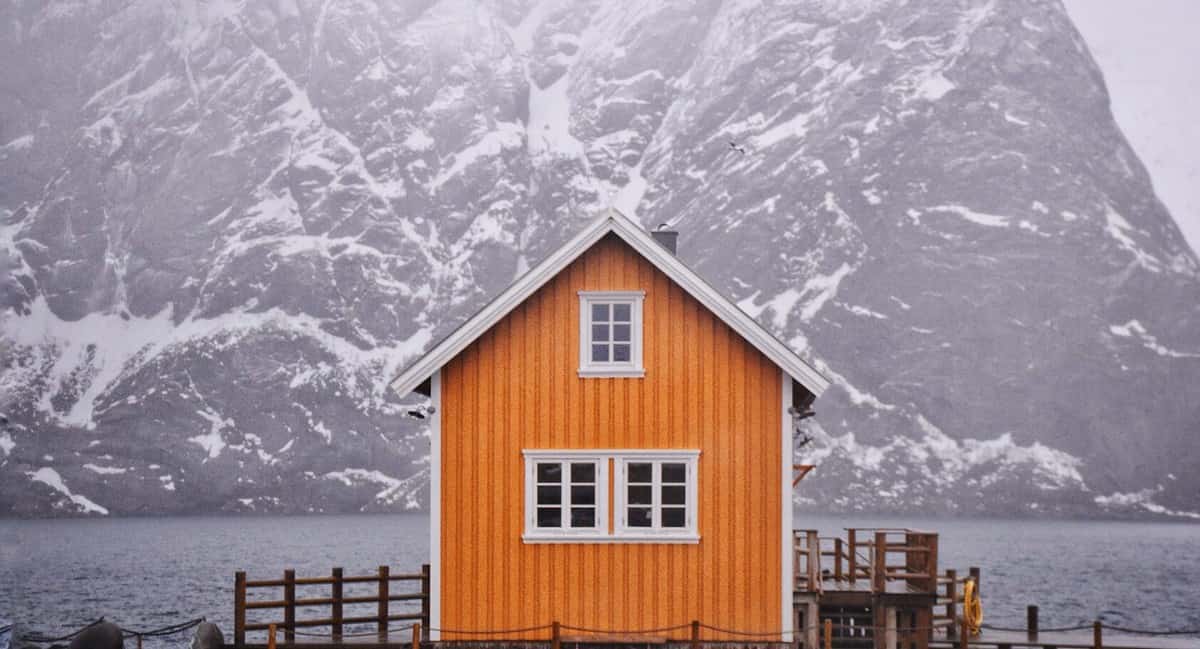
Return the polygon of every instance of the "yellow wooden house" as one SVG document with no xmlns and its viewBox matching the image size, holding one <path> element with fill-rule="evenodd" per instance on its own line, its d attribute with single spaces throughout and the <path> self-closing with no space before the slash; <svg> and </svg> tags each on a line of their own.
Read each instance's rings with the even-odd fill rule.
<svg viewBox="0 0 1200 649">
<path fill-rule="evenodd" d="M 705 622 L 705 640 L 746 640 L 713 629 L 783 630 L 792 628 L 792 451 L 795 416 L 829 385 L 823 375 L 683 264 L 673 253 L 673 241 L 664 241 L 614 210 L 589 225 L 401 373 L 391 385 L 402 396 L 418 390 L 431 398 L 431 636 L 433 640 L 544 639 L 546 631 L 521 631 L 554 621 L 593 633 L 653 630 Z M 661 631 L 660 636 L 686 638 L 688 630 Z"/>
</svg>

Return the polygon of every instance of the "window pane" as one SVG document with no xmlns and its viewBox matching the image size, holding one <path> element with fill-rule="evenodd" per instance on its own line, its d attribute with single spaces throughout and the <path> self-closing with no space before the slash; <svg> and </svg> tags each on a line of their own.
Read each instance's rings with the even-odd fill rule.
<svg viewBox="0 0 1200 649">
<path fill-rule="evenodd" d="M 592 362 L 608 362 L 609 358 L 609 349 L 607 344 L 601 344 L 597 345 L 592 345 Z"/>
<path fill-rule="evenodd" d="M 652 503 L 652 487 L 648 485 L 644 486 L 634 486 L 632 485 L 627 488 L 627 503 L 637 505 L 647 505 Z"/>
<path fill-rule="evenodd" d="M 613 327 L 613 340 L 620 342 L 629 342 L 631 339 L 631 325 L 625 324 L 615 324 Z"/>
<path fill-rule="evenodd" d="M 591 322 L 609 322 L 609 304 L 597 304 L 593 303 L 591 308 L 592 313 Z"/>
<path fill-rule="evenodd" d="M 556 462 L 554 463 L 537 463 L 537 482 L 542 483 L 557 483 L 561 482 L 561 464 Z"/>
<path fill-rule="evenodd" d="M 627 303 L 623 304 L 621 303 L 613 304 L 613 320 L 620 322 L 631 322 L 631 305 Z"/>
<path fill-rule="evenodd" d="M 652 527 L 651 508 L 647 507 L 627 507 L 628 527 Z"/>
<path fill-rule="evenodd" d="M 571 491 L 571 505 L 595 505 L 595 485 L 584 485 L 582 486 L 572 486 Z"/>
<path fill-rule="evenodd" d="M 571 464 L 571 481 L 574 483 L 595 483 L 595 464 L 591 462 L 582 463 L 578 462 Z"/>
<path fill-rule="evenodd" d="M 667 505 L 683 505 L 687 502 L 685 493 L 686 489 L 684 486 L 663 486 L 661 492 L 662 504 Z"/>
<path fill-rule="evenodd" d="M 562 490 L 558 485 L 552 485 L 548 486 L 537 486 L 537 505 L 556 505 L 561 504 Z"/>
<path fill-rule="evenodd" d="M 667 483 L 686 483 L 686 465 L 682 463 L 664 463 L 662 466 L 662 482 Z"/>
<path fill-rule="evenodd" d="M 592 324 L 592 341 L 597 342 L 605 342 L 609 340 L 609 325 L 605 324 Z"/>
<path fill-rule="evenodd" d="M 628 482 L 633 483 L 652 483 L 652 469 L 653 465 L 649 463 L 631 463 L 627 465 L 627 472 Z"/>
<path fill-rule="evenodd" d="M 628 362 L 630 359 L 630 344 L 614 343 L 613 348 L 613 362 Z"/>
<path fill-rule="evenodd" d="M 562 527 L 562 512 L 560 507 L 539 507 L 537 510 L 537 527 L 543 527 L 558 528 Z"/>
<path fill-rule="evenodd" d="M 595 507 L 571 507 L 571 527 L 575 527 L 590 528 L 595 527 Z"/>
<path fill-rule="evenodd" d="M 686 519 L 685 512 L 685 508 L 679 507 L 665 507 L 661 509 L 662 515 L 662 526 L 676 528 L 681 527 L 685 527 Z"/>
</svg>

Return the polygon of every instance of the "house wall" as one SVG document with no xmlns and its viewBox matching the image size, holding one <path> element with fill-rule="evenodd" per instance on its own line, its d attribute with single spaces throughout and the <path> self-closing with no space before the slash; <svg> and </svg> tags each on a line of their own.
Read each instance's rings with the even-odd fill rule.
<svg viewBox="0 0 1200 649">
<path fill-rule="evenodd" d="M 609 234 L 441 370 L 441 583 L 439 628 L 465 630 L 517 629 L 559 621 L 566 625 L 596 629 L 639 630 L 686 624 L 695 619 L 715 626 L 754 631 L 783 629 L 781 565 L 782 523 L 781 370 L 623 242 Z M 698 448 L 699 544 L 526 544 L 521 540 L 524 522 L 524 449 Z M 578 378 L 578 290 L 631 290 L 644 289 L 644 378 Z M 548 631 L 508 635 L 512 638 L 546 638 Z M 746 640 L 705 631 L 704 638 Z M 443 631 L 443 640 L 473 638 Z M 685 639 L 690 631 L 682 628 L 668 635 Z"/>
</svg>

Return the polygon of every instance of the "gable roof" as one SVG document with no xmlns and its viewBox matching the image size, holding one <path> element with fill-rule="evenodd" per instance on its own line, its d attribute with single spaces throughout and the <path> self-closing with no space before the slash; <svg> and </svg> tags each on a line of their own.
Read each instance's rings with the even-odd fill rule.
<svg viewBox="0 0 1200 649">
<path fill-rule="evenodd" d="M 615 234 L 645 258 L 815 396 L 819 396 L 831 383 L 828 379 L 738 307 L 717 291 L 673 254 L 664 248 L 645 230 L 615 209 L 609 209 L 606 214 L 596 219 L 573 238 L 537 266 L 530 270 L 423 356 L 411 363 L 391 382 L 390 387 L 403 396 L 412 391 L 586 251 L 607 234 Z"/>
</svg>

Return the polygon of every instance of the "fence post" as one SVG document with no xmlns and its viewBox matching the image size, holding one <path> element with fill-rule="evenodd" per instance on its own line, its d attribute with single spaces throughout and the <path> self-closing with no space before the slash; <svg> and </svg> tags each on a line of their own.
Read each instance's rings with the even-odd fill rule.
<svg viewBox="0 0 1200 649">
<path fill-rule="evenodd" d="M 874 592 L 880 593 L 884 592 L 886 587 L 887 558 L 887 551 L 886 547 L 887 539 L 886 532 L 877 531 L 874 535 L 872 570 L 872 587 Z"/>
<path fill-rule="evenodd" d="M 422 634 L 422 626 L 419 622 L 413 624 L 412 631 L 412 639 L 411 643 L 412 649 L 420 649 L 420 646 Z"/>
<path fill-rule="evenodd" d="M 246 610 L 246 574 L 242 571 L 235 572 L 235 600 L 234 623 L 234 645 L 239 648 L 244 646 L 245 642 Z"/>
<path fill-rule="evenodd" d="M 378 599 L 377 608 L 377 630 L 382 639 L 387 637 L 389 622 L 390 570 L 387 565 L 378 566 L 378 582 L 377 595 Z"/>
<path fill-rule="evenodd" d="M 960 622 L 959 635 L 959 645 L 960 649 L 968 649 L 968 645 L 970 636 L 970 631 L 965 615 L 964 615 Z"/>
<path fill-rule="evenodd" d="M 832 620 L 827 617 L 824 621 L 824 649 L 832 649 Z"/>
<path fill-rule="evenodd" d="M 1029 605 L 1027 608 L 1027 634 L 1032 637 L 1036 637 L 1039 632 L 1039 610 L 1037 605 Z"/>
<path fill-rule="evenodd" d="M 834 555 L 835 560 L 834 569 L 835 580 L 839 582 L 843 580 L 843 540 L 839 537 L 835 537 L 834 542 Z"/>
<path fill-rule="evenodd" d="M 332 569 L 331 600 L 332 598 L 332 634 L 334 638 L 341 638 L 343 631 L 343 570 L 340 566 Z"/>
<path fill-rule="evenodd" d="M 806 561 L 808 584 L 810 592 L 818 592 L 821 580 L 820 569 L 820 547 L 818 531 L 814 530 L 810 530 L 806 532 L 806 550 L 807 554 Z"/>
<path fill-rule="evenodd" d="M 267 645 L 268 649 L 276 649 L 277 644 L 276 641 L 276 632 L 277 628 L 275 623 L 268 624 L 268 641 Z"/>
<path fill-rule="evenodd" d="M 561 644 L 560 625 L 559 621 L 556 620 L 552 622 L 552 634 L 551 649 L 561 649 Z"/>
<path fill-rule="evenodd" d="M 285 642 L 290 644 L 294 643 L 295 637 L 294 631 L 295 627 L 295 571 L 291 569 L 284 570 L 284 600 L 285 604 L 284 613 Z"/>
<path fill-rule="evenodd" d="M 981 596 L 982 592 L 981 587 L 981 569 L 978 567 L 970 567 L 969 571 L 970 577 L 975 581 L 975 590 L 976 594 Z"/>
<path fill-rule="evenodd" d="M 431 599 L 432 595 L 431 591 L 430 564 L 423 564 L 421 568 L 421 620 L 424 631 L 423 639 L 428 641 L 431 637 Z"/>
<path fill-rule="evenodd" d="M 694 619 L 691 623 L 691 649 L 700 649 L 700 622 Z"/>
<path fill-rule="evenodd" d="M 858 559 L 857 554 L 857 549 L 856 530 L 850 528 L 847 532 L 849 548 L 848 564 L 849 574 L 849 580 L 852 584 L 856 582 L 858 569 L 857 563 Z"/>
<path fill-rule="evenodd" d="M 946 570 L 947 588 L 947 593 L 946 614 L 949 619 L 948 634 L 950 638 L 956 637 L 958 626 L 958 584 L 957 571 L 953 569 Z"/>
<path fill-rule="evenodd" d="M 1103 649 L 1102 634 L 1102 624 L 1099 620 L 1095 620 L 1093 626 L 1093 649 Z"/>
</svg>

